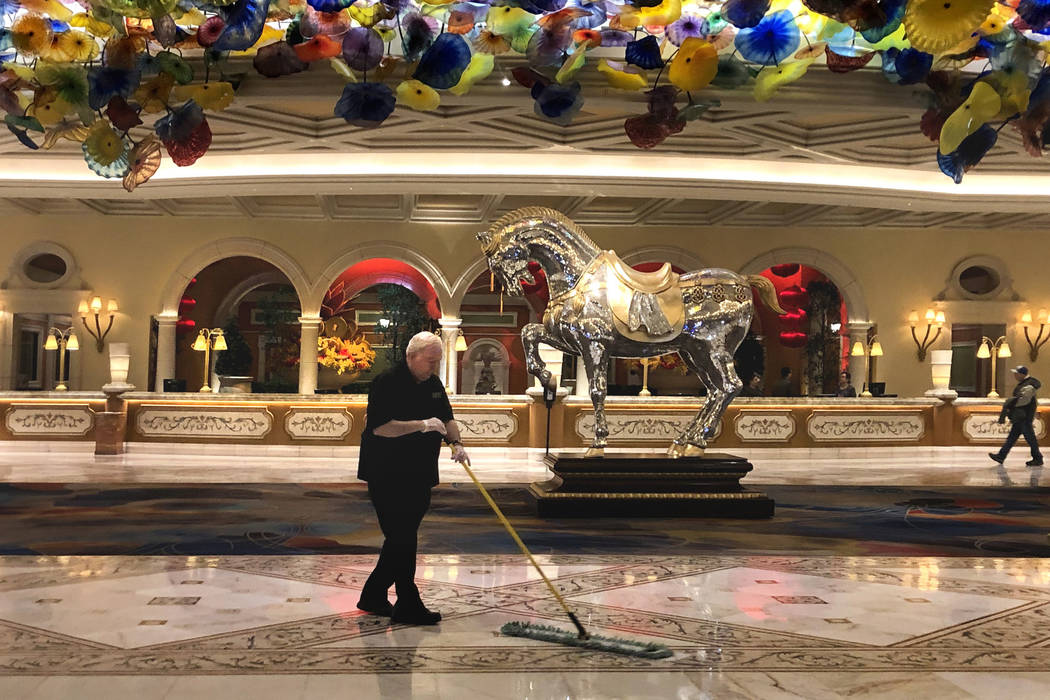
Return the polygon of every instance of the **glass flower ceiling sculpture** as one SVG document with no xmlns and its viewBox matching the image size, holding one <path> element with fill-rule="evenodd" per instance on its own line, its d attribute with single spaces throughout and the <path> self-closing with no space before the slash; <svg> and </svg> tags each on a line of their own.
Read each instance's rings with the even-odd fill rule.
<svg viewBox="0 0 1050 700">
<path fill-rule="evenodd" d="M 492 73 L 498 56 L 524 56 L 525 62 L 509 72 L 529 92 L 536 114 L 557 124 L 568 125 L 586 101 L 577 77 L 581 70 L 597 70 L 614 90 L 647 92 L 647 111 L 624 121 L 625 136 L 638 148 L 653 148 L 719 103 L 705 89 L 744 90 L 763 102 L 819 66 L 839 74 L 878 64 L 889 83 L 929 87 L 929 107 L 919 123 L 922 133 L 938 144 L 937 164 L 956 183 L 995 145 L 999 130 L 1009 123 L 1020 133 L 1027 153 L 1040 156 L 1050 135 L 1050 72 L 1044 67 L 1050 43 L 1050 0 L 728 0 L 718 3 L 669 0 L 496 0 L 477 2 L 425 0 L 0 0 L 0 104 L 7 126 L 28 149 L 48 149 L 64 138 L 81 144 L 87 167 L 103 178 L 121 178 L 128 192 L 147 181 L 159 168 L 164 151 L 179 166 L 190 165 L 205 154 L 213 141 L 206 113 L 226 109 L 236 97 L 235 81 L 223 80 L 229 60 L 248 55 L 256 72 L 272 78 L 305 71 L 311 63 L 326 62 L 347 82 L 340 96 L 333 96 L 334 113 L 357 127 L 378 127 L 397 108 L 431 111 L 440 105 L 443 91 L 461 96 Z"/>
</svg>

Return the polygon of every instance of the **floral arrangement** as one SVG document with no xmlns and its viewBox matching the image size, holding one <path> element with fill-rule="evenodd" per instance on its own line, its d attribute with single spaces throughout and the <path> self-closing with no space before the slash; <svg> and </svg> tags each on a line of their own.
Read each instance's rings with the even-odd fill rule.
<svg viewBox="0 0 1050 700">
<path fill-rule="evenodd" d="M 347 322 L 340 317 L 335 317 L 325 322 L 322 332 L 318 338 L 318 364 L 336 370 L 339 375 L 348 374 L 350 379 L 355 378 L 360 372 L 370 368 L 374 363 L 376 354 L 355 324 Z M 343 329 L 339 329 L 340 321 Z"/>
<path fill-rule="evenodd" d="M 399 107 L 423 111 L 437 109 L 444 93 L 463 95 L 495 71 L 497 55 L 523 55 L 528 63 L 509 72 L 528 91 L 537 115 L 563 125 L 571 123 L 585 102 L 577 77 L 583 69 L 599 71 L 613 90 L 646 93 L 647 111 L 624 121 L 625 136 L 638 148 L 654 148 L 719 102 L 703 94 L 706 89 L 747 90 L 764 102 L 817 66 L 840 74 L 879 64 L 887 81 L 904 86 L 926 84 L 928 108 L 917 128 L 938 145 L 937 164 L 956 183 L 996 144 L 999 130 L 1011 122 L 1031 156 L 1041 156 L 1050 122 L 1050 74 L 1044 68 L 1050 32 L 1050 0 L 727 0 L 718 3 L 675 0 L 381 0 L 0 0 L 0 105 L 8 128 L 30 149 L 51 149 L 61 138 L 80 143 L 87 167 L 103 178 L 120 178 L 129 191 L 151 178 L 165 154 L 178 166 L 190 166 L 207 152 L 213 140 L 205 112 L 226 109 L 235 98 L 235 84 L 222 78 L 230 57 L 251 56 L 255 71 L 271 79 L 297 73 L 325 61 L 347 82 L 340 96 L 333 96 L 334 113 L 357 127 L 378 127 Z M 187 58 L 201 55 L 204 75 Z"/>
<path fill-rule="evenodd" d="M 684 375 L 689 374 L 690 370 L 677 352 L 656 357 L 644 358 L 636 361 L 640 364 L 644 364 L 648 366 L 650 370 L 658 368 L 668 370 L 675 370 Z"/>
</svg>

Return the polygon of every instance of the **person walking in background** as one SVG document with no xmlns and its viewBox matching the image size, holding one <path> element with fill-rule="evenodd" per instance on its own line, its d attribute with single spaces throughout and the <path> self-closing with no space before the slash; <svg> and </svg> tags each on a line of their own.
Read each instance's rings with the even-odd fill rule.
<svg viewBox="0 0 1050 700">
<path fill-rule="evenodd" d="M 368 482 L 368 492 L 385 539 L 375 568 L 365 583 L 357 607 L 369 613 L 391 617 L 392 622 L 432 625 L 440 621 L 441 613 L 427 610 L 414 583 L 418 528 L 430 505 L 432 488 L 438 484 L 438 460 L 443 439 L 453 446 L 453 460 L 468 462 L 444 387 L 437 375 L 443 353 L 441 338 L 429 332 L 421 332 L 412 337 L 407 346 L 405 360 L 375 378 L 370 386 L 365 427 L 362 436 L 357 478 Z M 387 597 L 391 585 L 395 586 L 398 601 L 392 606 Z"/>
<path fill-rule="evenodd" d="M 792 372 L 791 368 L 785 366 L 781 368 L 781 379 L 774 384 L 771 395 L 775 397 L 791 397 L 795 395 L 793 391 L 791 382 Z"/>
<path fill-rule="evenodd" d="M 1035 394 L 1041 386 L 1040 380 L 1030 376 L 1028 368 L 1022 365 L 1012 369 L 1014 379 L 1018 382 L 1013 391 L 1012 396 L 1005 401 L 998 420 L 1001 425 L 1009 418 L 1011 425 L 1011 429 L 1004 443 L 998 452 L 989 453 L 990 458 L 999 464 L 1003 464 L 1010 450 L 1022 434 L 1031 449 L 1032 460 L 1026 462 L 1026 466 L 1033 467 L 1043 466 L 1043 459 L 1034 430 L 1034 423 L 1038 401 Z"/>
</svg>

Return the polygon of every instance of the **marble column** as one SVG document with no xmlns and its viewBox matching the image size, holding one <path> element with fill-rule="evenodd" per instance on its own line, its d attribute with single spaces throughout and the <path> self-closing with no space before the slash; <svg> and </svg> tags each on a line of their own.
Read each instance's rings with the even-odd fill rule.
<svg viewBox="0 0 1050 700">
<path fill-rule="evenodd" d="M 317 387 L 318 377 L 318 338 L 322 320 L 317 317 L 298 317 L 301 328 L 299 384 L 298 390 L 300 394 L 314 394 Z"/>
<path fill-rule="evenodd" d="M 445 366 L 444 376 L 447 393 L 454 394 L 458 393 L 458 355 L 455 348 L 462 322 L 462 318 L 442 317 L 439 321 L 444 347 L 443 361 Z"/>
<path fill-rule="evenodd" d="M 175 379 L 176 341 L 176 327 L 178 319 L 177 314 L 159 314 L 155 318 L 158 323 L 155 382 L 153 390 L 161 393 L 164 389 L 164 379 Z"/>
<path fill-rule="evenodd" d="M 849 341 L 849 369 L 852 384 L 855 388 L 859 397 L 867 381 L 865 374 L 865 356 L 852 356 L 852 348 L 856 342 L 860 342 L 867 353 L 867 344 L 868 332 L 872 324 L 868 322 L 849 322 L 847 326 Z"/>
<path fill-rule="evenodd" d="M 9 391 L 14 389 L 15 360 L 13 330 L 13 314 L 7 311 L 4 303 L 0 300 L 0 391 Z"/>
</svg>

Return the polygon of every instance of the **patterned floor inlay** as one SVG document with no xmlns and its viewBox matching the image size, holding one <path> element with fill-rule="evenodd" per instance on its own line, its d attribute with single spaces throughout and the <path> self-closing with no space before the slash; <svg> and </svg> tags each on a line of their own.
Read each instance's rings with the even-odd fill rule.
<svg viewBox="0 0 1050 700">
<path fill-rule="evenodd" d="M 540 559 L 583 623 L 595 633 L 659 641 L 675 650 L 672 659 L 652 661 L 498 635 L 499 626 L 514 619 L 566 626 L 560 609 L 521 558 L 505 555 L 422 556 L 417 575 L 425 599 L 445 617 L 436 629 L 405 626 L 355 610 L 359 589 L 375 557 L 349 555 L 326 557 L 0 557 L 0 676 L 49 675 L 422 674 L 516 672 L 603 672 L 689 674 L 776 674 L 802 671 L 943 674 L 959 672 L 1043 672 L 1050 668 L 1050 560 L 781 557 L 547 556 Z"/>
</svg>

